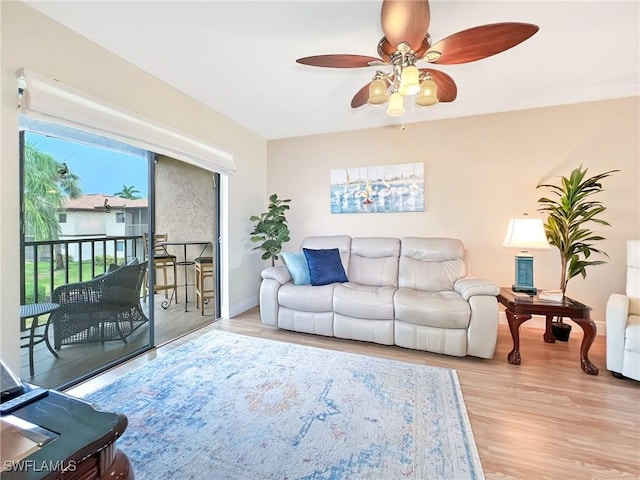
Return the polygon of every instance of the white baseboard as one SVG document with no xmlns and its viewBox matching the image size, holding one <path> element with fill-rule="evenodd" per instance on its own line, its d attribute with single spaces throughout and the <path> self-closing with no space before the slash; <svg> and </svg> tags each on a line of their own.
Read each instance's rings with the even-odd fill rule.
<svg viewBox="0 0 640 480">
<path fill-rule="evenodd" d="M 230 306 L 229 311 L 229 318 L 232 318 L 259 305 L 259 297 L 255 296 L 238 303 L 234 304 Z"/>
<path fill-rule="evenodd" d="M 545 329 L 545 319 L 543 316 L 533 315 L 532 318 L 521 326 L 543 330 Z M 597 335 L 606 335 L 606 323 L 596 321 Z M 507 320 L 504 311 L 500 311 L 499 316 L 499 323 L 507 325 Z"/>
</svg>

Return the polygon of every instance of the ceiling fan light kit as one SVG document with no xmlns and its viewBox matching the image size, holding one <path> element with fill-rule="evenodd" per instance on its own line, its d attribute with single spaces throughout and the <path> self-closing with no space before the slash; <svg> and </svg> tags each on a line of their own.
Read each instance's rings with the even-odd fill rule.
<svg viewBox="0 0 640 480">
<path fill-rule="evenodd" d="M 400 85 L 398 89 L 399 93 L 404 96 L 409 96 L 417 93 L 420 89 L 419 76 L 419 72 L 416 66 L 411 65 L 405 68 L 403 68 L 400 77 Z"/>
<path fill-rule="evenodd" d="M 369 86 L 369 94 L 367 102 L 371 105 L 379 105 L 383 104 L 387 102 L 387 96 L 386 92 L 387 88 L 387 85 L 384 80 L 377 78 L 372 81 Z"/>
<path fill-rule="evenodd" d="M 387 114 L 392 117 L 404 115 L 403 97 L 417 95 L 416 105 L 422 107 L 435 105 L 440 102 L 453 102 L 457 96 L 457 87 L 453 79 L 443 72 L 427 68 L 418 68 L 415 63 L 422 61 L 432 64 L 462 64 L 486 58 L 509 49 L 523 42 L 535 34 L 539 29 L 537 25 L 509 22 L 484 25 L 470 28 L 454 34 L 432 45 L 428 30 L 430 22 L 429 0 L 383 0 L 381 14 L 382 29 L 385 36 L 378 42 L 377 51 L 381 58 L 347 54 L 321 55 L 296 59 L 296 63 L 317 67 L 350 68 L 391 65 L 393 70 L 390 74 L 378 70 L 370 83 L 362 87 L 354 96 L 351 102 L 352 108 L 357 108 L 365 104 L 380 105 L 387 102 L 387 91 L 389 91 Z"/>
<path fill-rule="evenodd" d="M 416 105 L 423 107 L 424 106 L 430 106 L 434 105 L 438 102 L 437 93 L 437 86 L 433 80 L 430 74 L 426 74 L 426 78 L 420 85 L 420 89 L 418 97 L 416 101 Z"/>
<path fill-rule="evenodd" d="M 397 92 L 393 92 L 389 98 L 389 102 L 388 107 L 386 111 L 387 115 L 395 117 L 396 116 L 400 116 L 404 114 L 405 110 L 403 105 L 404 99 L 402 95 Z"/>
</svg>

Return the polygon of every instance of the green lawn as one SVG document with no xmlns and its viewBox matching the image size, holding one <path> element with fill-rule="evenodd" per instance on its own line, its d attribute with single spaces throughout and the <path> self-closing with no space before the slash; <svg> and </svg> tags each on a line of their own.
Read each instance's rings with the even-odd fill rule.
<svg viewBox="0 0 640 480">
<path fill-rule="evenodd" d="M 51 262 L 45 261 L 38 261 L 38 274 L 39 296 L 38 301 L 42 302 L 50 299 L 52 292 L 52 288 L 50 284 L 50 270 Z M 69 262 L 69 277 L 67 282 L 65 275 L 65 269 L 54 271 L 53 288 L 69 283 L 79 282 L 79 262 Z M 35 303 L 34 288 L 34 262 L 25 262 L 25 303 Z M 82 262 L 82 280 L 86 281 L 93 278 L 91 267 L 91 260 Z M 95 270 L 95 276 L 104 273 L 104 267 L 96 265 Z"/>
</svg>

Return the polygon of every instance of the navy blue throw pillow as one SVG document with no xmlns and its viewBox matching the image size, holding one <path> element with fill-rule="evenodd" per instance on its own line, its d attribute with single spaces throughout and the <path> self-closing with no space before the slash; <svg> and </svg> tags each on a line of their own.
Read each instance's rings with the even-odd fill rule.
<svg viewBox="0 0 640 480">
<path fill-rule="evenodd" d="M 329 249 L 324 249 L 318 250 L 303 248 L 304 253 L 308 263 L 309 267 L 311 285 L 316 286 L 325 285 L 338 282 L 348 282 L 340 257 L 339 248 Z"/>
</svg>

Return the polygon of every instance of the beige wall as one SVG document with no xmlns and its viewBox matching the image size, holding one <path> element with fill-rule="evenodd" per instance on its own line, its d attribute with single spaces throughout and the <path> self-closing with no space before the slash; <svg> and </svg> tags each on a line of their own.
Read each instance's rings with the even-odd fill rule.
<svg viewBox="0 0 640 480">
<path fill-rule="evenodd" d="M 226 259 L 228 268 L 228 290 L 221 300 L 231 315 L 256 304 L 260 270 L 264 265 L 257 252 L 250 252 L 251 244 L 248 238 L 251 227 L 249 215 L 266 208 L 266 141 L 80 36 L 20 2 L 2 1 L 0 5 L 0 83 L 1 87 L 0 142 L 0 356 L 19 372 L 19 321 L 19 192 L 17 98 L 16 69 L 25 67 L 112 103 L 214 144 L 232 154 L 237 167 L 237 173 L 228 179 L 227 236 L 224 240 L 230 245 Z"/>
<path fill-rule="evenodd" d="M 615 169 L 623 171 L 603 181 L 606 191 L 599 197 L 608 208 L 604 216 L 611 224 L 611 229 L 594 225 L 593 229 L 608 239 L 599 245 L 610 257 L 607 264 L 589 269 L 586 280 L 576 277 L 569 283 L 568 294 L 593 307 L 592 319 L 603 322 L 605 305 L 610 292 L 624 292 L 625 266 L 625 240 L 640 237 L 639 102 L 638 97 L 617 100 L 407 125 L 403 132 L 398 126 L 273 141 L 268 144 L 267 191 L 292 200 L 288 217 L 293 237 L 287 249 L 296 249 L 305 236 L 315 234 L 349 234 L 353 236 L 440 236 L 460 238 L 469 250 L 472 274 L 488 278 L 502 285 L 512 285 L 514 278 L 513 252 L 501 246 L 509 219 L 525 212 L 536 216 L 537 199 L 547 192 L 535 188 L 540 183 L 556 183 L 558 175 L 566 175 L 581 163 L 593 174 Z M 329 183 L 331 169 L 424 161 L 426 182 L 425 213 L 330 214 Z M 542 288 L 558 288 L 560 271 L 556 248 L 535 254 L 535 285 Z M 385 114 L 372 110 L 371 115 Z"/>
<path fill-rule="evenodd" d="M 167 234 L 169 241 L 177 241 L 186 240 L 211 242 L 202 255 L 213 256 L 212 247 L 214 242 L 216 197 L 213 174 L 207 171 L 164 156 L 159 156 L 155 165 L 155 207 L 156 232 Z M 201 252 L 206 245 L 187 246 L 187 261 L 191 260 Z M 169 252 L 176 255 L 180 262 L 184 256 L 184 248 L 180 246 L 170 246 Z M 188 284 L 192 285 L 194 281 L 194 266 L 187 266 L 187 272 Z M 185 284 L 184 267 L 178 267 L 177 272 L 179 284 Z M 189 286 L 189 298 L 194 298 L 193 286 Z"/>
</svg>

